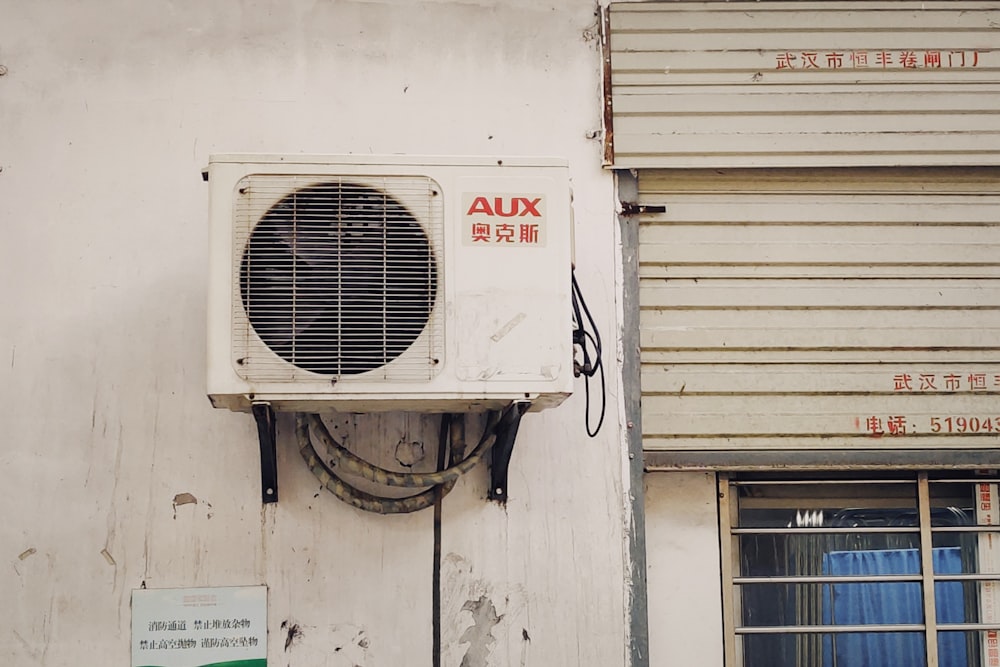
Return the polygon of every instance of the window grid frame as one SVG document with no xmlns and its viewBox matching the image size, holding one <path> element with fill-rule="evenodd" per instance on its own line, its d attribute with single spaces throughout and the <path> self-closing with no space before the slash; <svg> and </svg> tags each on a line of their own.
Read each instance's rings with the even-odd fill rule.
<svg viewBox="0 0 1000 667">
<path fill-rule="evenodd" d="M 941 533 L 983 533 L 1000 532 L 1000 525 L 977 524 L 966 526 L 932 526 L 930 484 L 953 483 L 976 485 L 984 483 L 1000 484 L 999 478 L 930 479 L 928 472 L 919 472 L 913 477 L 902 479 L 853 479 L 811 480 L 803 478 L 751 481 L 733 479 L 728 472 L 717 475 L 721 566 L 723 578 L 722 594 L 725 665 L 733 667 L 743 667 L 743 636 L 777 634 L 840 634 L 852 632 L 921 632 L 924 637 L 926 667 L 939 667 L 938 634 L 942 632 L 1000 631 L 1000 623 L 937 623 L 935 584 L 939 582 L 1000 581 L 1000 573 L 935 574 L 933 566 L 933 535 Z M 915 487 L 918 518 L 918 525 L 913 527 L 801 528 L 744 528 L 739 526 L 739 500 L 735 490 L 743 486 L 801 485 L 805 484 L 879 485 L 900 484 Z M 920 582 L 924 622 L 903 624 L 746 626 L 738 621 L 741 609 L 742 587 L 755 584 L 840 583 L 869 583 L 874 582 Z M 740 536 L 745 535 L 776 534 L 840 534 L 844 533 L 907 533 L 919 536 L 921 572 L 917 574 L 891 575 L 740 576 Z"/>
</svg>

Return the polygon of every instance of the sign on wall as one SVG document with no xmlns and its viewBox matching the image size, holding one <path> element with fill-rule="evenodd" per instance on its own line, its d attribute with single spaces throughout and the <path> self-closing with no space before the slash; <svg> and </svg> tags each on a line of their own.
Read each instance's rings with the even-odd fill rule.
<svg viewBox="0 0 1000 667">
<path fill-rule="evenodd" d="M 266 667 L 267 645 L 267 588 L 263 586 L 237 587 L 133 590 L 132 599 L 132 667 Z"/>
</svg>

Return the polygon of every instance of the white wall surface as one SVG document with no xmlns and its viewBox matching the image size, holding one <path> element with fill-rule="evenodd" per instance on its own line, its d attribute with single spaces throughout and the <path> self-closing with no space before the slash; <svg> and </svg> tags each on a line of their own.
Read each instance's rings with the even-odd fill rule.
<svg viewBox="0 0 1000 667">
<path fill-rule="evenodd" d="M 714 473 L 688 472 L 648 473 L 645 478 L 647 559 L 650 639 L 650 665 L 696 665 L 700 667 L 723 667 L 723 650 L 721 590 L 721 564 L 719 558 L 719 537 L 716 482 Z"/>
<path fill-rule="evenodd" d="M 599 67 L 592 0 L 505 0 L 410 2 L 179 0 L 157 3 L 0 0 L 0 225 L 0 393 L 5 415 L 0 493 L 7 515 L 1 524 L 0 663 L 7 665 L 129 664 L 131 590 L 140 588 L 266 584 L 269 588 L 269 658 L 274 665 L 431 665 L 432 513 L 382 518 L 347 507 L 320 489 L 294 448 L 287 418 L 279 424 L 280 503 L 261 508 L 254 419 L 212 409 L 204 395 L 207 189 L 198 172 L 214 152 L 554 155 L 568 158 L 574 183 L 578 276 L 607 341 L 616 340 L 617 257 L 611 174 L 601 171 L 601 145 L 586 136 L 600 126 Z M 614 350 L 610 349 L 609 415 L 598 439 L 585 437 L 582 383 L 574 397 L 553 411 L 525 417 L 512 462 L 510 500 L 506 509 L 485 502 L 486 470 L 478 468 L 444 501 L 442 551 L 443 665 L 622 665 L 625 656 L 623 459 Z M 352 424 L 356 438 L 373 444 L 406 436 L 433 440 L 434 421 L 391 416 Z M 500 618 L 487 636 L 469 641 L 472 613 L 462 605 L 485 596 Z M 285 621 L 302 631 L 286 649 Z"/>
</svg>

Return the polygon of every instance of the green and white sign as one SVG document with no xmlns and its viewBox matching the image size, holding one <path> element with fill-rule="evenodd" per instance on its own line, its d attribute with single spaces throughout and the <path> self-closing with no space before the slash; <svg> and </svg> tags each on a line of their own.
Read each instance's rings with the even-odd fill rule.
<svg viewBox="0 0 1000 667">
<path fill-rule="evenodd" d="M 245 587 L 194 588 L 184 589 L 136 589 L 132 595 L 132 667 L 267 667 L 267 588 L 263 586 Z"/>
</svg>

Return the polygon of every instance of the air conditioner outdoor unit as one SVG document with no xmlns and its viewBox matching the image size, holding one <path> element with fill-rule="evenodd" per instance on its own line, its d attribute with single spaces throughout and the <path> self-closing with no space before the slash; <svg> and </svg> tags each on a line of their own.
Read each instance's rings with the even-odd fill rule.
<svg viewBox="0 0 1000 667">
<path fill-rule="evenodd" d="M 208 314 L 208 395 L 216 407 L 248 411 L 254 403 L 267 403 L 277 410 L 465 412 L 494 409 L 514 401 L 528 401 L 533 411 L 557 405 L 572 392 L 573 376 L 571 284 L 572 222 L 568 170 L 565 161 L 543 158 L 496 159 L 424 157 L 221 155 L 211 157 L 207 172 L 210 188 L 210 276 Z"/>
</svg>

